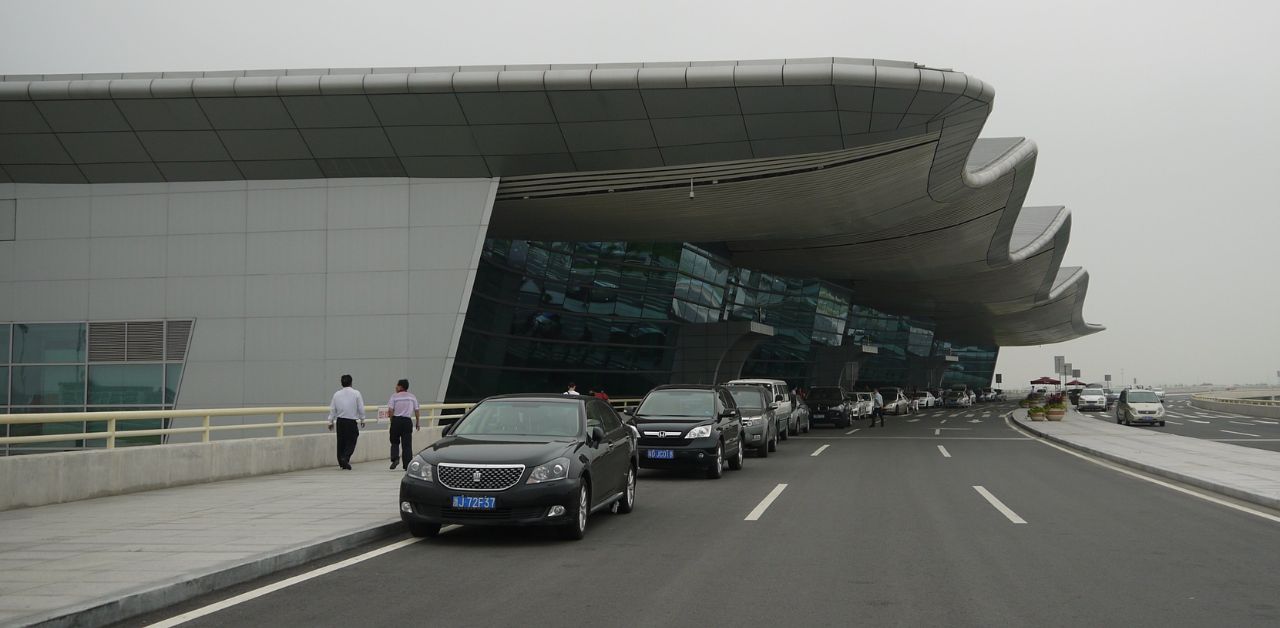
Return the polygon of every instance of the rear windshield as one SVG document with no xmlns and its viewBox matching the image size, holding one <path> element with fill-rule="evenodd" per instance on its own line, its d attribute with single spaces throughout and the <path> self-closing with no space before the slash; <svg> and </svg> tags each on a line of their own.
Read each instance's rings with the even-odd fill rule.
<svg viewBox="0 0 1280 628">
<path fill-rule="evenodd" d="M 580 426 L 579 404 L 575 402 L 495 400 L 482 402 L 463 418 L 452 433 L 456 435 L 569 437 L 579 434 Z"/>
<path fill-rule="evenodd" d="M 824 402 L 831 401 L 843 401 L 843 396 L 840 389 L 836 388 L 813 388 L 810 392 L 808 399 L 812 401 L 820 401 Z"/>
<path fill-rule="evenodd" d="M 1159 403 L 1159 399 L 1154 392 L 1142 390 L 1144 391 L 1130 391 L 1126 398 L 1129 403 Z"/>
<path fill-rule="evenodd" d="M 738 406 L 745 410 L 762 410 L 764 407 L 764 393 L 759 387 L 730 387 L 729 390 Z"/>
<path fill-rule="evenodd" d="M 927 397 L 929 393 L 925 392 L 916 392 L 911 395 L 915 398 L 925 398 Z"/>
<path fill-rule="evenodd" d="M 647 396 L 637 410 L 636 415 L 687 417 L 711 417 L 714 413 L 714 392 L 710 390 L 684 390 L 675 389 L 654 391 Z"/>
</svg>

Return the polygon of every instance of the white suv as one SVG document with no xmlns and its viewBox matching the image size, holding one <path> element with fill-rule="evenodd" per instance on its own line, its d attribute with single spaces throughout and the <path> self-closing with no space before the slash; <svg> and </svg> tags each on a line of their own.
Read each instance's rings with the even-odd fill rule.
<svg viewBox="0 0 1280 628">
<path fill-rule="evenodd" d="M 1085 388 L 1079 393 L 1077 407 L 1081 411 L 1093 409 L 1100 410 L 1106 410 L 1108 404 L 1104 390 L 1100 388 Z"/>
</svg>

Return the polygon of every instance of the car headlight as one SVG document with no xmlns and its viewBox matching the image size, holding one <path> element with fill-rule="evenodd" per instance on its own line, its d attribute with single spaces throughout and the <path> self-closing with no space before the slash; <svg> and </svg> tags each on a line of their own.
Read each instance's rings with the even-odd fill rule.
<svg viewBox="0 0 1280 628">
<path fill-rule="evenodd" d="M 410 476 L 428 482 L 433 482 L 432 466 L 424 461 L 420 458 L 415 458 L 409 465 L 406 472 Z"/>
<path fill-rule="evenodd" d="M 1162 407 L 1158 407 L 1156 410 L 1156 416 L 1164 416 L 1166 410 Z"/>
<path fill-rule="evenodd" d="M 754 417 L 742 417 L 742 423 L 744 427 L 751 427 L 756 425 L 763 421 L 763 417 L 759 416 Z"/>
<path fill-rule="evenodd" d="M 560 457 L 538 466 L 533 469 L 527 482 L 529 484 L 534 484 L 558 480 L 566 479 L 568 475 L 570 464 L 569 458 L 564 457 Z"/>
<path fill-rule="evenodd" d="M 712 433 L 712 425 L 709 424 L 696 427 L 690 430 L 685 437 L 687 439 L 693 439 L 710 437 Z"/>
</svg>

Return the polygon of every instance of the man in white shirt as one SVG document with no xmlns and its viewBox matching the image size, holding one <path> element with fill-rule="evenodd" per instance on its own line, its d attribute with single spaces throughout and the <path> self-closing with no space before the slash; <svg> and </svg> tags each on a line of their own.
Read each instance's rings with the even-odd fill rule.
<svg viewBox="0 0 1280 628">
<path fill-rule="evenodd" d="M 576 390 L 576 383 L 570 382 L 564 395 L 577 396 L 581 394 Z"/>
<path fill-rule="evenodd" d="M 340 381 L 342 388 L 333 394 L 328 417 L 328 430 L 333 431 L 337 426 L 337 457 L 340 468 L 351 471 L 350 459 L 354 452 L 359 434 L 359 428 L 363 426 L 365 417 L 363 399 L 361 393 L 352 387 L 353 380 L 351 375 L 343 374 Z"/>
<path fill-rule="evenodd" d="M 407 379 L 400 379 L 396 385 L 395 392 L 390 398 L 387 404 L 388 414 L 390 418 L 389 436 L 390 440 L 390 469 L 395 469 L 400 461 L 403 465 L 403 469 L 407 470 L 413 455 L 412 442 L 412 434 L 415 429 L 420 430 L 420 405 L 418 399 L 408 391 L 409 383 Z M 413 419 L 412 424 L 410 419 L 411 415 Z"/>
</svg>

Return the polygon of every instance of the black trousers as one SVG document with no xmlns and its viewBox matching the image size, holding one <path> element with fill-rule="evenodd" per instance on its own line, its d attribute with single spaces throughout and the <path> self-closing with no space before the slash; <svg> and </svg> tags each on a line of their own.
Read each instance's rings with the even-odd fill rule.
<svg viewBox="0 0 1280 628">
<path fill-rule="evenodd" d="M 413 423 L 411 417 L 396 416 L 391 418 L 389 429 L 390 449 L 390 459 L 393 465 L 399 460 L 406 470 L 413 455 L 412 443 Z"/>
<path fill-rule="evenodd" d="M 335 423 L 337 438 L 337 459 L 340 467 L 350 467 L 350 460 L 355 450 L 359 434 L 359 426 L 356 419 L 336 418 Z"/>
<path fill-rule="evenodd" d="M 882 406 L 874 409 L 871 415 L 871 426 L 875 426 L 878 417 L 881 427 L 884 425 L 884 410 Z"/>
</svg>

